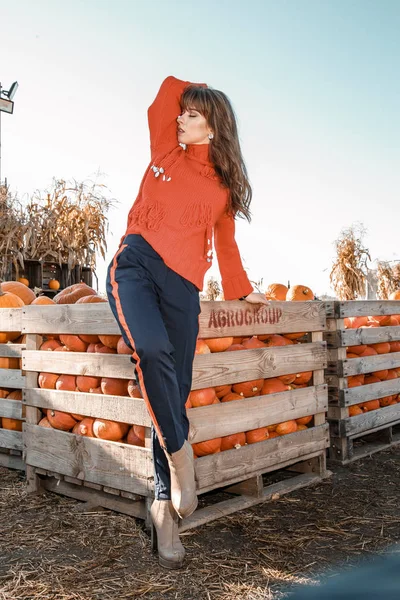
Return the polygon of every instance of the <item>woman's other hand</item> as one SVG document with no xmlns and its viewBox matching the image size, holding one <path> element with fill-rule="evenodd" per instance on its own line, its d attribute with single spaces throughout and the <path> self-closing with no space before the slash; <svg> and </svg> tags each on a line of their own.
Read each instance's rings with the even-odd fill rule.
<svg viewBox="0 0 400 600">
<path fill-rule="evenodd" d="M 267 299 L 263 293 L 252 292 L 247 296 L 244 299 L 244 301 L 254 304 L 266 304 L 266 305 L 270 303 Z"/>
</svg>

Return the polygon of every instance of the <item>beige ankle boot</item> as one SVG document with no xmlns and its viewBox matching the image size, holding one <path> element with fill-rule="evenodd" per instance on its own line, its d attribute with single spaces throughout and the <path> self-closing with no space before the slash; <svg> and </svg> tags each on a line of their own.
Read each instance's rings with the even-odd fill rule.
<svg viewBox="0 0 400 600">
<path fill-rule="evenodd" d="M 179 538 L 178 531 L 178 517 L 170 500 L 154 500 L 150 510 L 153 525 L 152 530 L 152 547 L 153 551 L 158 551 L 159 561 L 160 565 L 166 568 L 172 569 L 176 569 L 182 566 L 185 554 L 185 550 Z"/>
<path fill-rule="evenodd" d="M 171 454 L 166 453 L 170 469 L 171 487 L 171 499 L 174 509 L 182 519 L 187 517 L 194 512 L 198 503 L 196 492 L 196 487 L 194 471 L 194 461 L 192 448 L 189 442 L 185 440 L 184 444 L 180 450 Z"/>
</svg>

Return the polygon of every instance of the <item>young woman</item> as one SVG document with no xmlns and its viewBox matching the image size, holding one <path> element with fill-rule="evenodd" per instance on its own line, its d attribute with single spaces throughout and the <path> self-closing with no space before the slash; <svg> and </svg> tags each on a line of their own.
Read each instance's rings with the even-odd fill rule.
<svg viewBox="0 0 400 600">
<path fill-rule="evenodd" d="M 192 84 L 168 76 L 163 83 L 148 113 L 151 148 L 151 162 L 144 175 L 137 198 L 129 213 L 127 230 L 108 269 L 107 290 L 110 304 L 126 344 L 132 347 L 136 378 L 153 423 L 152 444 L 155 469 L 155 499 L 151 509 L 153 524 L 156 531 L 160 564 L 168 568 L 180 568 L 184 558 L 184 549 L 178 537 L 178 519 L 189 516 L 197 506 L 192 447 L 187 441 L 189 426 L 185 406 L 191 387 L 193 362 L 198 331 L 198 318 L 200 311 L 199 292 L 203 287 L 204 274 L 211 267 L 213 234 L 225 300 L 242 299 L 252 303 L 267 303 L 263 294 L 254 293 L 243 267 L 235 239 L 235 216 L 240 214 L 250 220 L 251 189 L 241 154 L 235 117 L 228 98 L 222 92 L 209 88 L 204 84 Z"/>
</svg>

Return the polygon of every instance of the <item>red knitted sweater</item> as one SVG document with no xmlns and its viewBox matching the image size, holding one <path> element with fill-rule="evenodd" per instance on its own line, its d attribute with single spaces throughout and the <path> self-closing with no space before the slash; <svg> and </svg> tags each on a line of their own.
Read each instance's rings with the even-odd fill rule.
<svg viewBox="0 0 400 600">
<path fill-rule="evenodd" d="M 235 220 L 227 212 L 228 190 L 222 186 L 209 159 L 209 144 L 189 145 L 184 149 L 177 141 L 177 118 L 180 113 L 180 98 L 184 89 L 191 84 L 170 76 L 166 78 L 148 112 L 151 148 L 151 161 L 143 177 L 137 198 L 129 212 L 127 234 L 141 234 L 170 268 L 202 289 L 205 274 L 212 264 L 212 244 L 213 238 L 222 279 L 222 284 L 225 300 L 232 300 L 249 294 L 253 289 L 243 268 L 235 237 Z"/>
</svg>

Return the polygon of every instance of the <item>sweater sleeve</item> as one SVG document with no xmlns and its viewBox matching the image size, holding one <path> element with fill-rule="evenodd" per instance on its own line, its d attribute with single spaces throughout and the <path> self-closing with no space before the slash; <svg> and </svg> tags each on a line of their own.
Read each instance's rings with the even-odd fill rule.
<svg viewBox="0 0 400 600">
<path fill-rule="evenodd" d="M 235 222 L 233 216 L 225 213 L 218 219 L 215 225 L 214 232 L 214 240 L 217 257 L 222 280 L 222 286 L 225 300 L 233 300 L 249 294 L 254 290 L 243 267 L 237 244 L 235 240 Z"/>
<path fill-rule="evenodd" d="M 167 153 L 178 146 L 177 133 L 177 118 L 180 114 L 181 108 L 180 103 L 180 99 L 184 89 L 190 85 L 198 85 L 206 88 L 207 84 L 193 84 L 188 81 L 183 81 L 169 75 L 163 82 L 156 97 L 148 110 L 148 120 L 150 133 L 151 157 L 160 152 Z"/>
</svg>

